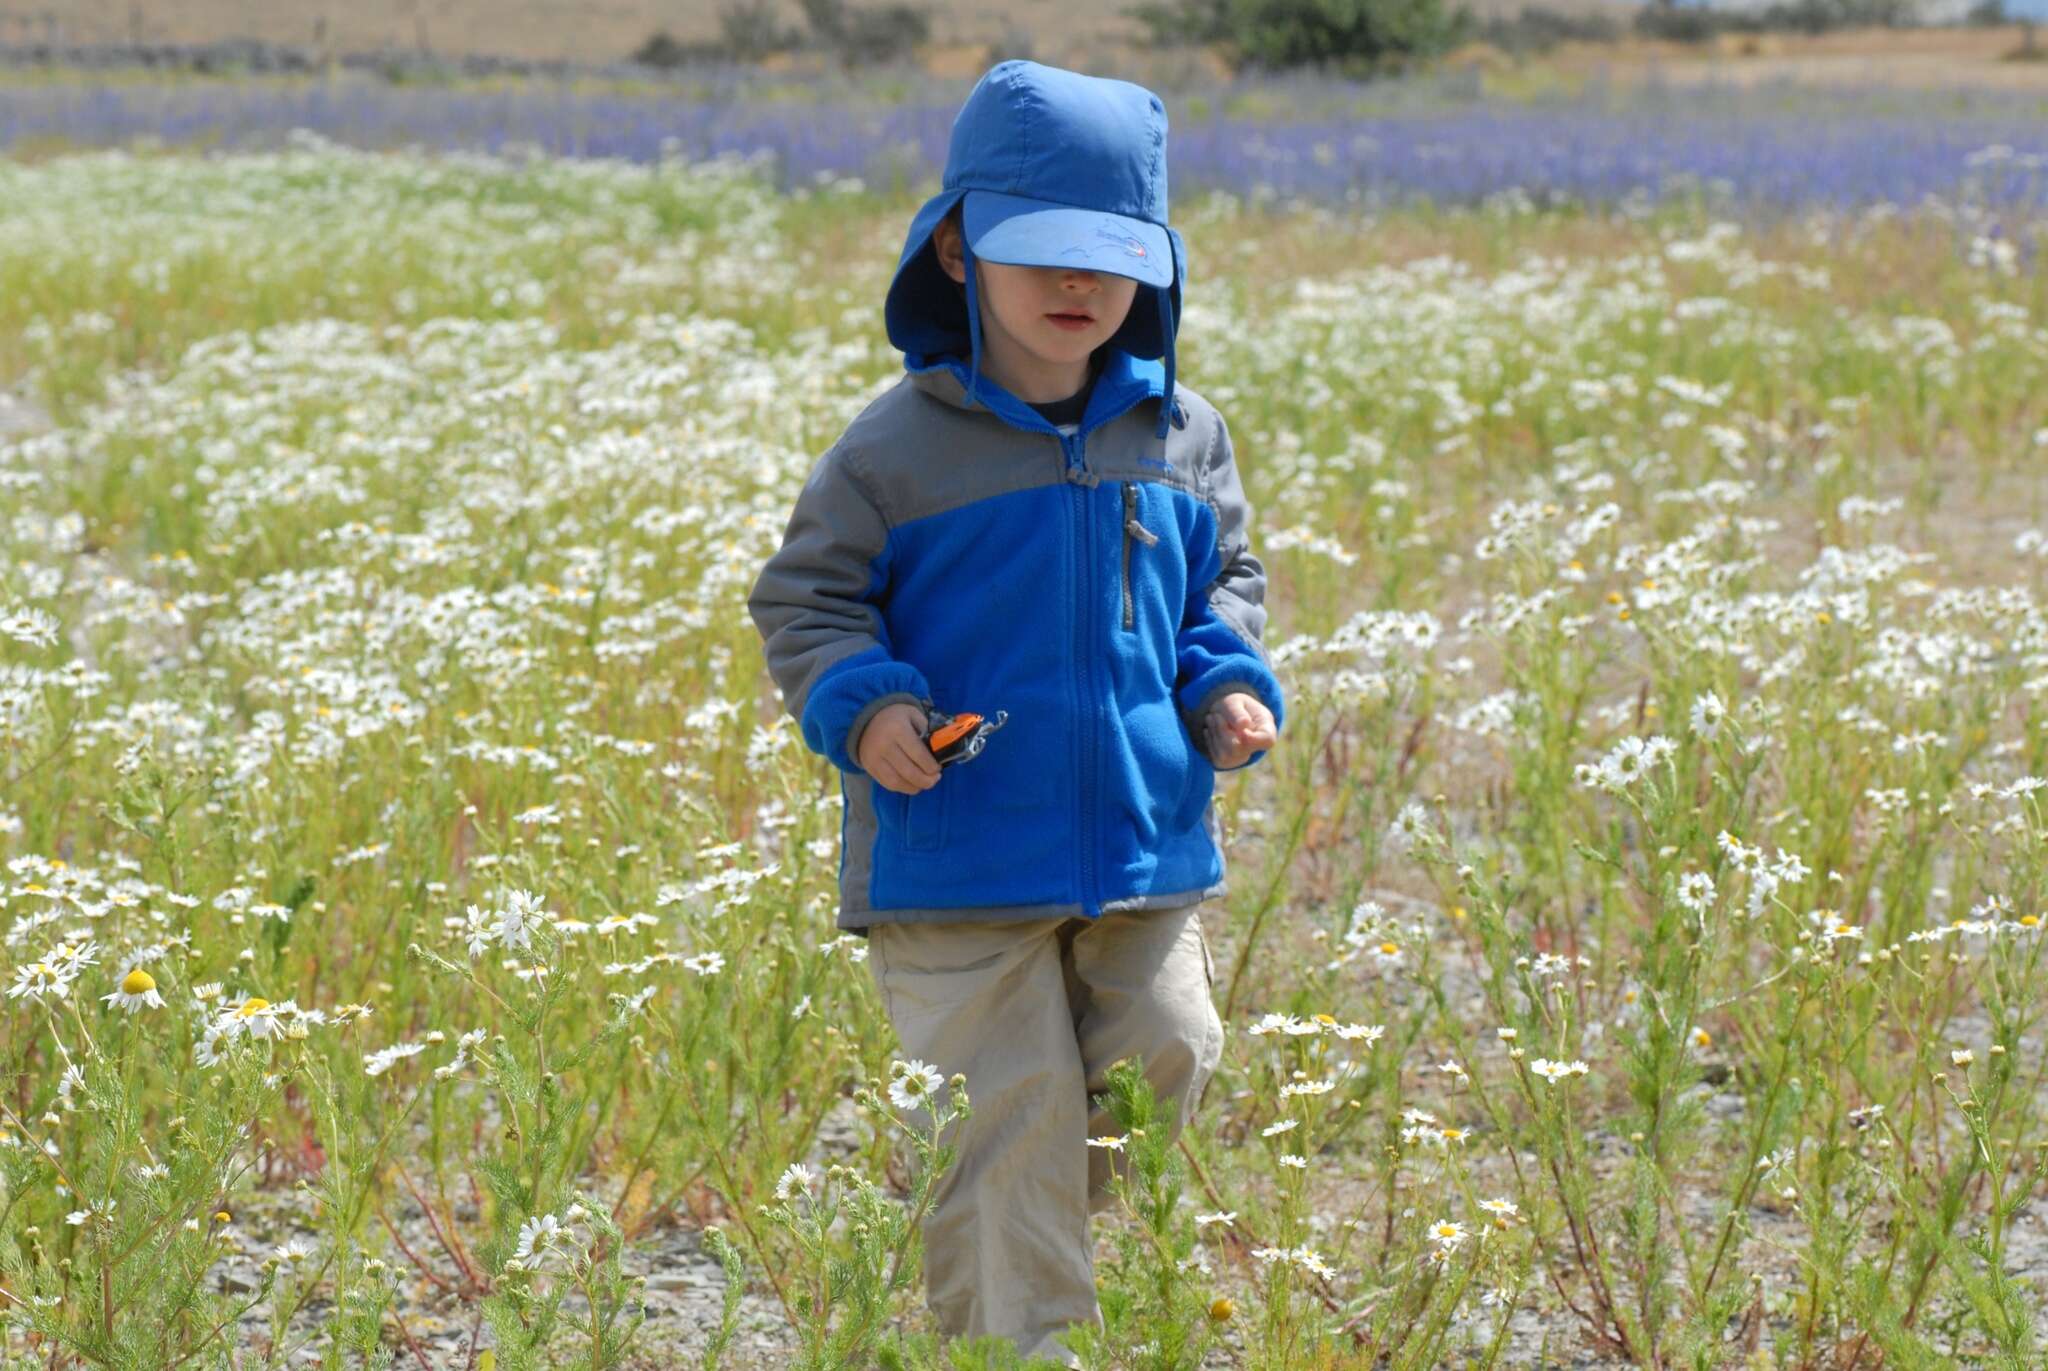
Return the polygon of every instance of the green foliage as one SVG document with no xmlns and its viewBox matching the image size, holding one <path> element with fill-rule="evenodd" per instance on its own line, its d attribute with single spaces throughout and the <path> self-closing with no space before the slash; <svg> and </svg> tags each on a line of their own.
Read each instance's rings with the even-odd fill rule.
<svg viewBox="0 0 2048 1371">
<path fill-rule="evenodd" d="M 1608 42 L 1620 36 L 1620 26 L 1612 15 L 1600 12 L 1577 14 L 1542 5 L 1525 5 L 1511 13 L 1497 13 L 1486 16 L 1473 31 L 1472 36 L 1509 52 L 1546 52 L 1563 42 Z"/>
<path fill-rule="evenodd" d="M 1356 75 L 1384 71 L 1441 54 L 1473 32 L 1470 12 L 1441 0 L 1172 0 L 1134 6 L 1127 12 L 1145 26 L 1153 44 L 1168 46 L 1192 42 L 1221 44 L 1244 66 L 1272 70 L 1317 67 Z"/>
<path fill-rule="evenodd" d="M 704 1247 L 719 1260 L 724 1282 L 719 1323 L 705 1346 L 700 1364 L 702 1371 L 714 1371 L 736 1332 L 740 1307 L 747 1285 L 744 1258 L 720 1228 L 713 1227 L 705 1229 L 702 1240 Z"/>
<path fill-rule="evenodd" d="M 801 41 L 801 31 L 782 25 L 779 7 L 773 0 L 721 0 L 718 11 L 721 46 L 727 55 L 739 61 L 757 61 L 771 53 L 791 48 Z"/>
<path fill-rule="evenodd" d="M 1720 8 L 1702 4 L 1683 4 L 1670 0 L 1659 0 L 1639 7 L 1633 22 L 1634 30 L 1643 36 L 1682 42 L 1700 42 L 1722 33 L 1794 32 L 1816 34 L 1847 28 L 1908 26 L 1918 22 L 1919 11 L 1913 0 L 1775 0 L 1767 5 L 1751 8 Z"/>
<path fill-rule="evenodd" d="M 840 57 L 848 65 L 897 62 L 910 56 L 914 48 L 927 40 L 930 28 L 929 11 L 919 6 L 901 3 L 853 6 L 845 0 L 799 0 L 815 41 Z"/>
<path fill-rule="evenodd" d="M 1112 1229 L 1116 1257 L 1104 1268 L 1108 1288 L 1101 1300 L 1104 1327 L 1077 1324 L 1068 1337 L 1070 1346 L 1091 1364 L 1110 1364 L 1131 1357 L 1159 1371 L 1194 1371 L 1215 1341 L 1208 1312 L 1214 1296 L 1211 1282 L 1191 1263 L 1198 1243 L 1193 1219 L 1179 1206 L 1187 1173 L 1172 1140 L 1171 1121 L 1164 1115 L 1139 1059 L 1126 1059 L 1112 1065 L 1106 1073 L 1107 1090 L 1101 1099 L 1124 1141 L 1110 1174 L 1110 1190 L 1127 1222 Z"/>
<path fill-rule="evenodd" d="M 821 1180 L 806 1168 L 791 1168 L 777 1184 L 777 1201 L 762 1212 L 767 1221 L 785 1234 L 795 1250 L 782 1260 L 792 1283 L 802 1288 L 783 1295 L 796 1320 L 801 1349 L 787 1364 L 796 1371 L 824 1371 L 861 1364 L 876 1353 L 887 1323 L 912 1288 L 920 1271 L 923 1223 L 935 1202 L 935 1187 L 957 1156 L 955 1147 L 938 1139 L 953 1124 L 971 1118 L 971 1104 L 962 1076 L 954 1075 L 930 1118 L 928 1131 L 909 1126 L 889 1109 L 877 1081 L 872 1081 L 856 1095 L 864 1109 L 903 1125 L 917 1156 L 906 1203 L 899 1203 L 857 1170 L 836 1164 L 827 1167 Z"/>
<path fill-rule="evenodd" d="M 0 445 L 10 518 L 0 522 L 0 859 L 0 1360 L 55 1367 L 253 1364 L 415 1365 L 422 1289 L 485 1330 L 499 1365 L 622 1365 L 650 1351 L 636 1271 L 689 1227 L 726 1282 L 703 1366 L 730 1359 L 743 1296 L 769 1301 L 807 1364 L 1015 1365 L 1015 1350 L 922 1329 L 918 1218 L 952 1139 L 903 1129 L 880 1093 L 894 1043 L 858 940 L 831 928 L 841 814 L 835 781 L 763 690 L 742 592 L 815 455 L 897 373 L 873 320 L 903 202 L 837 190 L 784 199 L 729 168 L 378 157 L 307 145 L 279 155 L 0 163 L 0 364 L 54 416 L 49 436 Z M 1100 1239 L 1098 1363 L 1189 1365 L 1226 1341 L 1252 1371 L 1607 1361 L 1675 1367 L 2028 1365 L 2041 1321 L 2021 1242 L 2041 1190 L 2045 714 L 2038 539 L 1984 535 L 2024 516 L 2044 449 L 2043 280 L 1954 248 L 1971 206 L 1743 228 L 1697 201 L 1643 214 L 1397 211 L 1368 220 L 1198 199 L 1175 207 L 1197 261 L 1243 254 L 1186 340 L 1187 375 L 1220 377 L 1257 509 L 1295 741 L 1218 791 L 1232 893 L 1204 909 L 1228 1034 L 1213 1088 L 1175 1144 L 1129 1062 L 1105 1096 L 1126 1150 Z M 109 1005 L 139 971 L 166 1003 Z"/>
<path fill-rule="evenodd" d="M 884 1371 L 1060 1371 L 1068 1365 L 1065 1361 L 1046 1357 L 1023 1357 L 1011 1339 L 993 1335 L 977 1338 L 945 1338 L 930 1333 L 896 1335 L 877 1349 L 877 1365 Z"/>
</svg>

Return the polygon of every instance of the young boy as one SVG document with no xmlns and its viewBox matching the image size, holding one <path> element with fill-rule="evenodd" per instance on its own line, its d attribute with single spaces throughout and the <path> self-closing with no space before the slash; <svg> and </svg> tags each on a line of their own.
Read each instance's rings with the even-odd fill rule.
<svg viewBox="0 0 2048 1371">
<path fill-rule="evenodd" d="M 884 309 L 889 338 L 905 355 L 906 377 L 866 408 L 815 466 L 748 601 L 772 673 L 808 744 L 839 767 L 843 799 L 839 926 L 869 937 L 871 967 L 905 1054 L 964 1077 L 974 1106 L 925 1228 L 928 1307 L 947 1335 L 1007 1335 L 1027 1355 L 1064 1355 L 1053 1340 L 1076 1320 L 1099 1323 L 1087 1218 L 1108 1205 L 1111 1117 L 1093 1104 L 1114 1061 L 1137 1055 L 1177 1132 L 1221 1055 L 1212 963 L 1195 907 L 1224 890 L 1213 772 L 1256 763 L 1277 740 L 1284 697 L 1262 647 L 1264 570 L 1247 543 L 1248 510 L 1222 416 L 1172 375 L 1185 254 L 1167 219 L 1164 105 L 1144 87 L 1013 60 L 985 72 L 955 119 L 942 189 L 914 218 Z M 1003 719 L 972 757 L 941 767 L 928 737 L 931 711 Z"/>
</svg>

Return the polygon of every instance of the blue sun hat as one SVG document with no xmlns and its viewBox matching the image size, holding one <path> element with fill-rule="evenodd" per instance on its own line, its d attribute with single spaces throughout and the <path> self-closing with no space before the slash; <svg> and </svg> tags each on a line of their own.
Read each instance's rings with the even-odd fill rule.
<svg viewBox="0 0 2048 1371">
<path fill-rule="evenodd" d="M 1107 344 L 1140 359 L 1163 359 L 1165 384 L 1157 434 L 1164 437 L 1174 406 L 1174 343 L 1185 276 L 1185 249 L 1179 234 L 1167 225 L 1166 112 L 1160 97 L 1140 85 L 1019 60 L 998 63 L 981 76 L 954 120 L 942 188 L 915 215 L 884 306 L 887 333 L 912 370 L 923 370 L 939 355 L 967 353 L 971 364 L 968 395 L 978 401 L 980 334 L 974 258 L 1015 265 L 1080 268 L 1134 278 L 1140 289 L 1124 322 Z M 930 239 L 935 225 L 961 201 L 966 298 L 940 265 Z"/>
</svg>

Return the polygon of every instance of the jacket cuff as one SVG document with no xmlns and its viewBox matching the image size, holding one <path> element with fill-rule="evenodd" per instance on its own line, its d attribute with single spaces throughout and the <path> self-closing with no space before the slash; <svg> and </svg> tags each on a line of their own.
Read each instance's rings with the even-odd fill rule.
<svg viewBox="0 0 2048 1371">
<path fill-rule="evenodd" d="M 878 712 L 889 705 L 897 703 L 908 703 L 923 708 L 928 697 L 905 691 L 894 691 L 875 698 L 862 707 L 847 730 L 844 751 L 853 764 L 846 769 L 858 769 L 858 759 L 861 738 L 867 725 Z"/>
<path fill-rule="evenodd" d="M 1199 751 L 1215 765 L 1208 749 L 1206 723 L 1210 712 L 1225 695 L 1240 691 L 1254 695 L 1272 713 L 1277 737 L 1284 718 L 1284 695 L 1276 676 L 1261 663 L 1249 657 L 1240 657 L 1219 663 L 1183 685 L 1177 693 L 1184 722 Z M 1266 755 L 1266 748 L 1251 753 L 1244 762 L 1232 767 L 1215 767 L 1219 771 L 1233 771 L 1253 765 Z"/>
<path fill-rule="evenodd" d="M 808 690 L 801 717 L 801 729 L 807 745 L 843 771 L 861 770 L 851 754 L 862 731 L 875 712 L 889 703 L 904 700 L 920 703 L 930 695 L 930 688 L 920 670 L 890 657 L 884 648 L 876 647 L 844 657 L 827 668 Z"/>
</svg>

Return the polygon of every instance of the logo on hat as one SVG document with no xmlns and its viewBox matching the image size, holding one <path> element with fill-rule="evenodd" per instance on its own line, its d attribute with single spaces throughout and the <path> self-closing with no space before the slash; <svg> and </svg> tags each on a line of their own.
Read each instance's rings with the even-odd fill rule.
<svg viewBox="0 0 2048 1371">
<path fill-rule="evenodd" d="M 1113 220 L 1105 220 L 1096 230 L 1097 236 L 1108 239 L 1122 248 L 1127 255 L 1143 258 L 1147 256 L 1147 251 L 1142 241 L 1130 234 Z"/>
<path fill-rule="evenodd" d="M 1125 255 L 1142 259 L 1148 257 L 1147 249 L 1143 242 L 1112 221 L 1106 220 L 1095 229 L 1095 237 L 1109 242 L 1122 250 Z M 1077 244 L 1062 250 L 1060 256 L 1067 257 L 1093 258 L 1099 249 L 1087 244 Z"/>
</svg>

